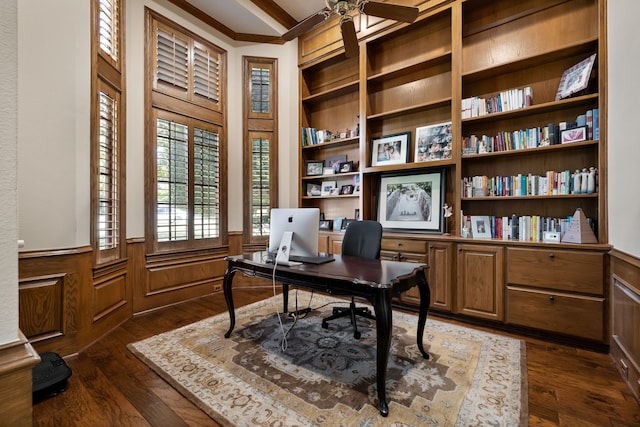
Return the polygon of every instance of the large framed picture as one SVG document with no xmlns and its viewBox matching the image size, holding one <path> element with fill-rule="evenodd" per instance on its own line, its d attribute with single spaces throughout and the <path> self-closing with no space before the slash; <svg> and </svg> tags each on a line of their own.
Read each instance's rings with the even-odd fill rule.
<svg viewBox="0 0 640 427">
<path fill-rule="evenodd" d="M 313 176 L 322 175 L 323 173 L 324 162 L 321 160 L 307 160 L 305 165 L 306 167 L 306 176 Z"/>
<path fill-rule="evenodd" d="M 443 123 L 416 128 L 416 139 L 414 161 L 419 162 L 438 160 L 451 159 L 452 155 L 452 134 L 451 121 Z"/>
<path fill-rule="evenodd" d="M 408 149 L 411 132 L 405 132 L 372 139 L 372 156 L 371 165 L 375 166 L 401 164 L 408 163 Z"/>
<path fill-rule="evenodd" d="M 591 77 L 591 73 L 596 59 L 596 54 L 594 54 L 563 72 L 556 95 L 555 100 L 559 100 L 567 98 L 587 88 Z"/>
<path fill-rule="evenodd" d="M 445 183 L 443 168 L 430 172 L 396 175 L 383 175 L 380 179 L 378 211 L 378 219 L 384 228 L 396 230 L 408 230 L 438 233 L 443 233 L 443 214 Z"/>
</svg>

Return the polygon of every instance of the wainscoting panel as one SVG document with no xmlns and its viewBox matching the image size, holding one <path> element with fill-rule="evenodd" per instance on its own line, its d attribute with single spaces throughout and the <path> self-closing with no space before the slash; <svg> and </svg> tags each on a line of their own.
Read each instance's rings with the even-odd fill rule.
<svg viewBox="0 0 640 427">
<path fill-rule="evenodd" d="M 32 342 L 63 335 L 63 316 L 64 296 L 63 292 L 64 286 L 64 274 L 37 277 L 21 280 L 19 285 L 20 329 Z"/>
</svg>

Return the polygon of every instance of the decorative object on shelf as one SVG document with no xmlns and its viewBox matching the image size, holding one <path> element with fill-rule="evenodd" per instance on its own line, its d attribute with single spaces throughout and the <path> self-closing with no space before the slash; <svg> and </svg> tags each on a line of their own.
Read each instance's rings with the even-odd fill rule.
<svg viewBox="0 0 640 427">
<path fill-rule="evenodd" d="M 356 221 L 360 220 L 360 209 L 358 208 L 356 208 L 354 212 L 354 218 Z"/>
<path fill-rule="evenodd" d="M 588 139 L 587 125 L 563 130 L 560 133 L 560 141 L 562 144 L 576 142 L 584 141 Z"/>
<path fill-rule="evenodd" d="M 436 160 L 451 159 L 452 153 L 452 134 L 451 121 L 448 122 L 425 126 L 416 128 L 416 143 L 414 161 L 419 162 Z"/>
<path fill-rule="evenodd" d="M 483 239 L 492 239 L 491 229 L 491 225 L 490 221 L 489 216 L 471 216 L 471 224 L 472 234 L 474 238 Z"/>
<path fill-rule="evenodd" d="M 331 190 L 336 188 L 336 181 L 323 181 L 321 185 L 321 195 L 324 196 L 328 196 L 331 194 Z"/>
<path fill-rule="evenodd" d="M 321 186 L 317 184 L 313 183 L 308 183 L 307 186 L 307 190 L 306 192 L 307 196 L 321 196 Z"/>
<path fill-rule="evenodd" d="M 321 175 L 323 174 L 324 162 L 320 160 L 321 161 L 311 160 L 307 160 L 305 166 L 306 176 L 314 176 Z"/>
<path fill-rule="evenodd" d="M 580 193 L 583 194 L 587 194 L 588 190 L 588 172 L 586 168 L 583 168 L 581 174 L 581 189 Z"/>
<path fill-rule="evenodd" d="M 331 166 L 329 167 L 324 167 L 323 170 L 323 175 L 331 175 L 335 174 L 335 170 Z"/>
<path fill-rule="evenodd" d="M 321 219 L 319 223 L 319 230 L 326 231 L 331 231 L 333 226 L 333 221 L 331 220 L 327 220 Z"/>
<path fill-rule="evenodd" d="M 372 139 L 372 158 L 371 162 L 372 166 L 392 165 L 397 164 L 403 164 L 408 162 L 408 149 L 411 132 L 405 132 Z"/>
<path fill-rule="evenodd" d="M 588 221 L 581 208 L 577 208 L 573 216 L 568 229 L 564 234 L 561 241 L 564 243 L 598 243 L 597 239 L 593 231 L 589 225 Z"/>
<path fill-rule="evenodd" d="M 407 229 L 426 232 L 442 232 L 443 223 L 442 219 L 444 199 L 444 169 L 431 172 L 396 175 L 383 175 L 380 179 L 380 187 L 378 213 L 378 220 L 385 229 Z"/>
<path fill-rule="evenodd" d="M 353 180 L 354 189 L 353 194 L 356 195 L 360 194 L 360 175 L 358 174 L 359 175 L 354 175 Z"/>
<path fill-rule="evenodd" d="M 340 195 L 351 195 L 353 192 L 353 185 L 349 184 L 345 185 L 342 185 L 340 189 Z"/>
<path fill-rule="evenodd" d="M 444 234 L 448 235 L 449 233 L 450 235 L 449 226 L 449 218 L 453 215 L 452 212 L 452 207 L 445 203 L 443 207 L 444 227 Z"/>
<path fill-rule="evenodd" d="M 546 231 L 544 232 L 543 233 L 543 241 L 547 243 L 560 243 L 560 233 L 556 231 Z"/>
<path fill-rule="evenodd" d="M 564 71 L 560 81 L 555 100 L 561 100 L 577 94 L 587 88 L 589 84 L 593 67 L 596 59 L 596 54 L 594 54 L 575 65 Z"/>
<path fill-rule="evenodd" d="M 588 180 L 587 189 L 587 193 L 595 193 L 596 191 L 597 169 L 593 166 L 589 168 Z"/>
<path fill-rule="evenodd" d="M 339 166 L 339 173 L 343 173 L 352 172 L 353 170 L 353 161 L 349 161 L 345 162 L 341 162 Z"/>
<path fill-rule="evenodd" d="M 331 156 L 325 159 L 325 163 L 324 166 L 327 167 L 331 167 L 334 171 L 334 173 L 339 173 L 340 171 L 341 164 L 347 161 L 347 156 L 345 155 L 334 155 L 336 156 Z"/>
<path fill-rule="evenodd" d="M 333 221 L 333 230 L 334 232 L 341 231 L 343 228 L 344 224 L 342 224 L 346 221 L 346 217 L 335 217 Z"/>
</svg>

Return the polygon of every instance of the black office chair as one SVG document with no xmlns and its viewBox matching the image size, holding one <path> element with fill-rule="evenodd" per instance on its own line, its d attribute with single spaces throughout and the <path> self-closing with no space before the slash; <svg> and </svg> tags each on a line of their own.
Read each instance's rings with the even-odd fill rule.
<svg viewBox="0 0 640 427">
<path fill-rule="evenodd" d="M 342 255 L 357 256 L 372 259 L 378 259 L 380 256 L 382 233 L 382 226 L 378 221 L 355 221 L 350 223 L 346 229 L 342 244 Z M 349 316 L 354 329 L 354 338 L 359 339 L 361 335 L 357 329 L 356 316 L 359 316 L 375 320 L 375 317 L 367 307 L 356 307 L 354 297 L 352 297 L 349 307 L 334 307 L 332 315 L 322 320 L 322 328 L 328 329 L 328 322 L 335 319 Z"/>
</svg>

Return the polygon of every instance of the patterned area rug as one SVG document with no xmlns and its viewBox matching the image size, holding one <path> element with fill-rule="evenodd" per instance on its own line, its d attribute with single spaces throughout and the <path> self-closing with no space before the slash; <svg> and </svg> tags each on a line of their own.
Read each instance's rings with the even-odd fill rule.
<svg viewBox="0 0 640 427">
<path fill-rule="evenodd" d="M 312 307 L 322 307 L 295 322 L 289 316 L 282 316 L 283 329 L 275 311 L 282 308 L 281 296 L 236 309 L 236 328 L 229 339 L 223 338 L 229 324 L 228 312 L 129 345 L 130 350 L 169 383 L 223 426 L 517 426 L 528 425 L 525 343 L 519 340 L 453 325 L 428 318 L 423 341 L 431 359 L 424 361 L 416 345 L 417 316 L 393 312 L 393 336 L 387 374 L 387 396 L 390 415 L 384 419 L 377 410 L 375 324 L 359 318 L 360 339 L 355 341 L 348 317 L 332 321 L 328 330 L 321 329 L 321 318 L 330 315 L 329 297 L 313 295 Z M 306 304 L 311 294 L 298 291 L 298 300 Z M 290 306 L 296 293 L 290 292 Z M 289 331 L 284 342 L 283 331 Z"/>
</svg>

